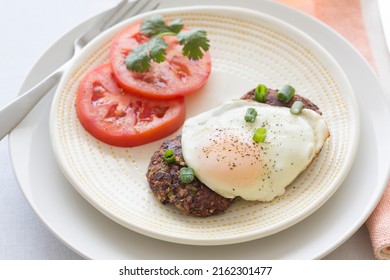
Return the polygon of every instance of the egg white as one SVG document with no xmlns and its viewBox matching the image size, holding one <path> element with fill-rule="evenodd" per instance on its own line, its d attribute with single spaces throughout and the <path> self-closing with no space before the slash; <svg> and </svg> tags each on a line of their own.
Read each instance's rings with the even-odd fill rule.
<svg viewBox="0 0 390 280">
<path fill-rule="evenodd" d="M 187 165 L 193 168 L 198 179 L 210 188 L 222 196 L 232 198 L 239 196 L 246 200 L 270 201 L 284 193 L 286 188 L 312 161 L 320 151 L 329 135 L 328 127 L 320 114 L 305 108 L 300 115 L 294 115 L 290 113 L 289 108 L 271 106 L 266 104 L 245 100 L 234 100 L 225 103 L 218 107 L 189 119 L 185 122 L 182 132 L 182 152 Z M 253 139 L 253 134 L 258 127 L 265 127 L 267 131 L 265 143 L 256 143 Z M 254 123 L 250 123 L 243 119 L 248 108 L 253 108 L 259 113 Z"/>
</svg>

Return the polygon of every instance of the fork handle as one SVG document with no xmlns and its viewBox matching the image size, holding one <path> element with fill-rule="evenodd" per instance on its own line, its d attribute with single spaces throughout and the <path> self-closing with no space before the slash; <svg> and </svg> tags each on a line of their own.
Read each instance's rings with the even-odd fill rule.
<svg viewBox="0 0 390 280">
<path fill-rule="evenodd" d="M 0 140 L 10 133 L 12 129 L 16 127 L 19 123 L 26 116 L 48 91 L 56 85 L 58 81 L 62 74 L 62 66 L 55 71 L 35 86 L 29 90 L 25 92 L 16 99 L 4 107 L 0 111 Z"/>
</svg>

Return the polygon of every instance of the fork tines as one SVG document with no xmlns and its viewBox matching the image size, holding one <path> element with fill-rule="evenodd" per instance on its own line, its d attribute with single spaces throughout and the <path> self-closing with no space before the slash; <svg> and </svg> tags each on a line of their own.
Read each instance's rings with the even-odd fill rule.
<svg viewBox="0 0 390 280">
<path fill-rule="evenodd" d="M 102 31 L 106 29 L 125 19 L 141 13 L 144 11 L 149 11 L 154 10 L 158 8 L 161 3 L 155 0 L 136 0 L 132 1 L 122 0 L 117 6 L 111 17 L 109 17 L 102 27 Z"/>
</svg>

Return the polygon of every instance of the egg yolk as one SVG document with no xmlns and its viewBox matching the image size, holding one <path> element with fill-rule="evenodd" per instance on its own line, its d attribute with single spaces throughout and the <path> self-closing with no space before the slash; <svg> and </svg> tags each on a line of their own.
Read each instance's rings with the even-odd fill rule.
<svg viewBox="0 0 390 280">
<path fill-rule="evenodd" d="M 250 136 L 243 137 L 239 135 L 232 129 L 225 129 L 217 129 L 213 131 L 201 140 L 199 147 L 200 151 L 197 151 L 198 155 L 198 159 L 203 167 L 202 169 L 208 171 L 208 179 L 217 182 L 230 182 L 230 185 L 238 188 L 242 188 L 250 184 L 249 183 L 255 181 L 259 178 L 263 170 L 262 152 L 261 145 L 252 141 Z M 243 139 L 249 139 L 249 142 L 243 142 Z"/>
</svg>

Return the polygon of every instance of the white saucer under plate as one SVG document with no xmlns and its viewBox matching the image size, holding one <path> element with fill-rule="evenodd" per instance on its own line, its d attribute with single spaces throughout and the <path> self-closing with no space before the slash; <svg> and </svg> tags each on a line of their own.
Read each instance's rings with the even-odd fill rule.
<svg viewBox="0 0 390 280">
<path fill-rule="evenodd" d="M 318 258 L 328 253 L 339 245 L 358 229 L 368 216 L 380 197 L 388 178 L 389 164 L 385 155 L 389 154 L 386 139 L 389 123 L 389 111 L 381 88 L 371 69 L 358 53 L 338 35 L 317 21 L 291 9 L 267 1 L 259 3 L 248 1 L 240 1 L 240 6 L 244 6 L 284 20 L 304 31 L 322 45 L 337 61 L 350 80 L 358 102 L 361 115 L 361 138 L 356 159 L 347 177 L 339 189 L 321 208 L 304 220 L 287 229 L 273 235 L 256 240 L 239 244 L 218 246 L 195 246 L 175 244 L 146 237 L 119 225 L 98 212 L 77 193 L 63 176 L 50 149 L 48 115 L 51 96 L 45 98 L 33 112 L 10 134 L 10 149 L 15 172 L 22 190 L 34 210 L 55 235 L 81 255 L 92 259 L 191 259 L 229 258 L 240 259 L 303 259 Z M 49 58 L 60 52 L 86 24 L 82 24 L 67 34 L 48 50 L 32 70 L 23 87 L 30 87 L 36 79 L 55 66 Z M 185 5 L 202 4 L 235 5 L 233 1 L 186 1 Z M 183 6 L 183 1 L 163 1 L 162 8 L 178 6 Z M 369 90 L 372 98 L 366 100 L 365 94 Z M 375 114 L 367 108 L 375 106 Z"/>
</svg>

